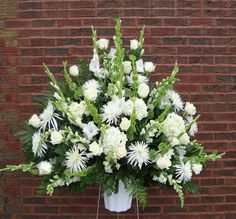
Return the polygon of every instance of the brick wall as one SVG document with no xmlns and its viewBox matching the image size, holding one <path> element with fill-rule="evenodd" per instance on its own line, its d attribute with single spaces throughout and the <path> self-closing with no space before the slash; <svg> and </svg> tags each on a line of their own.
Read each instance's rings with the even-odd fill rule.
<svg viewBox="0 0 236 219">
<path fill-rule="evenodd" d="M 47 63 L 56 74 L 62 72 L 62 60 L 68 59 L 69 63 L 76 63 L 78 56 L 85 58 L 91 56 L 92 48 L 90 25 L 94 25 L 98 30 L 99 37 L 110 37 L 114 34 L 112 17 L 118 16 L 122 17 L 124 41 L 127 46 L 131 36 L 138 37 L 138 31 L 142 25 L 146 24 L 145 41 L 145 57 L 155 62 L 157 66 L 153 79 L 157 79 L 169 73 L 176 58 L 180 66 L 181 72 L 178 77 L 182 80 L 176 88 L 190 101 L 196 104 L 201 115 L 199 140 L 205 144 L 208 151 L 227 151 L 224 159 L 208 165 L 208 169 L 199 177 L 194 178 L 200 187 L 200 194 L 196 196 L 187 195 L 184 209 L 178 207 L 178 199 L 173 192 L 150 189 L 150 200 L 145 210 L 141 210 L 141 219 L 236 219 L 236 100 L 235 96 L 236 92 L 236 1 L 232 0 L 50 0 L 0 0 L 0 83 L 0 165 L 23 161 L 20 145 L 14 135 L 17 128 L 21 127 L 22 121 L 34 112 L 32 101 L 32 96 L 38 95 L 47 84 L 47 80 L 42 69 L 42 62 Z M 35 192 L 40 178 L 32 178 L 29 174 L 9 173 L 0 176 L 0 219 L 76 219 L 95 219 L 98 188 L 90 186 L 83 195 L 70 195 L 65 191 L 61 191 L 51 198 L 36 195 Z M 101 206 L 100 218 L 107 219 L 117 218 L 115 214 L 110 213 Z M 119 218 L 126 219 L 136 218 L 134 206 L 129 212 L 121 214 Z"/>
</svg>

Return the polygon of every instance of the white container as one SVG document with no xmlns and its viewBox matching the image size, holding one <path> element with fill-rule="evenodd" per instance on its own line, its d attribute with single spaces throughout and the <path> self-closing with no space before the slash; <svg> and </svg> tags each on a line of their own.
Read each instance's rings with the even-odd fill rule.
<svg viewBox="0 0 236 219">
<path fill-rule="evenodd" d="M 114 193 L 109 196 L 105 191 L 104 196 L 104 200 L 105 208 L 109 210 L 109 211 L 118 212 L 122 212 L 126 211 L 131 208 L 132 199 L 132 195 L 125 189 L 124 183 L 120 180 L 119 181 L 118 193 L 116 194 L 114 194 Z"/>
</svg>

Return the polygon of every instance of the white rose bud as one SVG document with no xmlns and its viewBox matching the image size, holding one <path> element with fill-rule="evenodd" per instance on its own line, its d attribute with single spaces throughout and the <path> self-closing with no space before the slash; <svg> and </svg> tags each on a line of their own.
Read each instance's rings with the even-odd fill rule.
<svg viewBox="0 0 236 219">
<path fill-rule="evenodd" d="M 100 145 L 96 142 L 94 142 L 89 145 L 89 150 L 92 154 L 94 156 L 100 156 L 102 153 L 103 151 L 101 146 L 100 148 Z"/>
<path fill-rule="evenodd" d="M 63 137 L 61 133 L 61 132 L 54 130 L 51 134 L 51 143 L 54 145 L 62 143 L 63 139 Z"/>
<path fill-rule="evenodd" d="M 117 158 L 120 159 L 126 156 L 127 155 L 127 151 L 125 147 L 118 147 L 117 150 Z"/>
<path fill-rule="evenodd" d="M 196 112 L 196 108 L 192 103 L 188 102 L 186 102 L 185 107 L 184 109 L 187 114 L 191 116 L 193 116 Z"/>
<path fill-rule="evenodd" d="M 148 96 L 149 92 L 149 86 L 147 84 L 143 83 L 139 85 L 138 88 L 138 95 L 142 98 L 146 98 Z"/>
<path fill-rule="evenodd" d="M 123 64 L 123 70 L 125 74 L 129 74 L 130 73 L 132 69 L 132 65 L 130 61 L 125 61 L 121 64 Z"/>
<path fill-rule="evenodd" d="M 100 50 L 106 50 L 107 49 L 109 44 L 109 40 L 102 38 L 103 39 L 99 39 L 97 42 L 97 45 Z"/>
<path fill-rule="evenodd" d="M 76 77 L 79 75 L 79 69 L 77 65 L 74 65 L 69 68 L 69 72 L 71 76 Z"/>
<path fill-rule="evenodd" d="M 136 40 L 130 40 L 130 49 L 132 50 L 136 50 L 139 46 L 139 42 Z"/>
<path fill-rule="evenodd" d="M 184 133 L 179 139 L 180 144 L 185 145 L 186 145 L 190 142 L 190 138 L 187 133 Z"/>
<path fill-rule="evenodd" d="M 145 72 L 151 73 L 151 72 L 155 71 L 155 65 L 151 62 L 145 62 L 144 65 Z"/>
<path fill-rule="evenodd" d="M 98 90 L 95 88 L 91 87 L 91 88 L 84 90 L 84 95 L 87 99 L 91 101 L 95 101 L 97 98 L 98 94 Z"/>
<path fill-rule="evenodd" d="M 192 167 L 193 172 L 197 175 L 200 174 L 201 170 L 202 172 L 202 166 L 203 168 L 202 164 L 193 164 Z"/>
<path fill-rule="evenodd" d="M 29 118 L 28 124 L 36 128 L 39 128 L 41 124 L 41 121 L 39 117 L 35 114 L 34 113 L 30 119 Z"/>
<path fill-rule="evenodd" d="M 126 131 L 128 130 L 131 124 L 130 120 L 125 117 L 123 117 L 121 121 L 120 126 L 121 130 Z"/>
<path fill-rule="evenodd" d="M 161 170 L 164 169 L 169 169 L 169 168 L 172 164 L 170 159 L 169 159 L 167 155 L 166 155 L 159 157 L 156 162 L 156 164 Z"/>
<path fill-rule="evenodd" d="M 39 171 L 39 175 L 48 175 L 50 174 L 52 170 L 52 166 L 50 162 L 46 161 L 41 161 L 37 166 L 37 167 Z"/>
</svg>

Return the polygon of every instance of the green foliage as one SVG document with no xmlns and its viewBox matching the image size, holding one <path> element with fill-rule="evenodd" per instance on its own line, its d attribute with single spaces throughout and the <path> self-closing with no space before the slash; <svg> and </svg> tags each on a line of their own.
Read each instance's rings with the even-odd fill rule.
<svg viewBox="0 0 236 219">
<path fill-rule="evenodd" d="M 129 141 L 132 141 L 134 138 L 134 134 L 136 131 L 136 113 L 135 108 L 134 106 L 132 113 L 130 117 L 130 123 L 131 121 L 130 126 L 129 130 L 128 128 L 127 136 Z"/>
<path fill-rule="evenodd" d="M 183 188 L 187 190 L 193 194 L 194 195 L 195 195 L 199 194 L 197 186 L 194 182 L 187 182 L 183 184 Z"/>
<path fill-rule="evenodd" d="M 93 118 L 93 121 L 100 126 L 102 121 L 101 117 L 98 112 L 97 108 L 94 106 L 92 102 L 87 99 L 85 99 L 85 101 L 87 108 L 89 112 Z"/>
</svg>

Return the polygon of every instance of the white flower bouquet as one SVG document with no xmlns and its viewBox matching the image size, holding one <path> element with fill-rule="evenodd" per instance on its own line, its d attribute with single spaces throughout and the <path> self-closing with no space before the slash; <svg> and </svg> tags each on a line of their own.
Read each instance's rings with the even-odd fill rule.
<svg viewBox="0 0 236 219">
<path fill-rule="evenodd" d="M 210 154 L 204 153 L 204 147 L 194 139 L 197 129 L 196 107 L 191 103 L 183 101 L 180 96 L 173 88 L 178 70 L 177 62 L 170 76 L 152 85 L 148 75 L 155 71 L 155 65 L 151 62 L 144 62 L 141 57 L 144 52 L 143 46 L 144 40 L 144 27 L 140 32 L 139 40 L 130 40 L 130 49 L 126 50 L 122 47 L 121 30 L 121 21 L 117 18 L 116 23 L 114 40 L 114 48 L 109 49 L 109 42 L 106 38 L 97 40 L 97 33 L 92 27 L 93 39 L 93 56 L 89 63 L 81 61 L 79 65 L 74 65 L 68 68 L 64 61 L 64 82 L 59 82 L 45 64 L 45 72 L 51 80 L 51 92 L 47 92 L 47 97 L 39 100 L 44 108 L 39 115 L 34 114 L 25 124 L 25 129 L 19 132 L 28 164 L 10 165 L 1 170 L 19 170 L 28 171 L 34 174 L 43 176 L 39 191 L 40 193 L 52 195 L 56 187 L 67 187 L 74 192 L 83 190 L 86 185 L 99 183 L 102 190 L 108 194 L 117 193 L 119 181 L 122 181 L 125 187 L 141 204 L 145 205 L 147 198 L 147 187 L 156 186 L 163 188 L 173 188 L 177 193 L 183 206 L 184 197 L 183 190 L 187 189 L 196 194 L 197 188 L 191 180 L 193 174 L 199 174 L 202 170 L 204 164 L 209 160 L 216 160 L 223 155 L 215 153 Z"/>
</svg>

